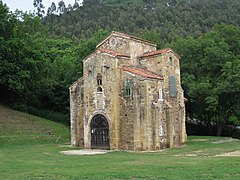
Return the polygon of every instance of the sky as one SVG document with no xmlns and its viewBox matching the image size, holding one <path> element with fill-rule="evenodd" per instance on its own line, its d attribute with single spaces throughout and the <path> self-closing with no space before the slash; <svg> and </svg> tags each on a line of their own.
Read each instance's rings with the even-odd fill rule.
<svg viewBox="0 0 240 180">
<path fill-rule="evenodd" d="M 25 12 L 25 11 L 30 12 L 28 11 L 34 12 L 32 11 L 36 9 L 34 8 L 33 4 L 33 0 L 2 0 L 4 4 L 5 3 L 6 3 L 8 7 L 9 7 L 11 11 L 15 11 L 17 9 L 21 10 Z M 42 0 L 42 2 L 45 7 L 45 12 L 47 12 L 48 7 L 50 7 L 52 2 L 55 2 L 56 6 L 57 6 L 57 5 L 60 0 Z M 75 0 L 63 0 L 66 6 L 66 7 L 70 4 L 74 5 Z"/>
</svg>

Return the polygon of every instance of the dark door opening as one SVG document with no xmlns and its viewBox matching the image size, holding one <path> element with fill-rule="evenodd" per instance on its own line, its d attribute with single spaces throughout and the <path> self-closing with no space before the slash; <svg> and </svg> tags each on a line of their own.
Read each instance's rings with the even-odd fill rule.
<svg viewBox="0 0 240 180">
<path fill-rule="evenodd" d="M 94 116 L 91 122 L 91 148 L 94 149 L 110 149 L 109 140 L 109 127 L 107 119 L 102 115 L 98 115 Z"/>
</svg>

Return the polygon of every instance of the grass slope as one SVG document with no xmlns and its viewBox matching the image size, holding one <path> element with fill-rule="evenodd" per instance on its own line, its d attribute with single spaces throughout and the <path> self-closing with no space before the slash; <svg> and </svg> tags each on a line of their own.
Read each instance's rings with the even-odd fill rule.
<svg viewBox="0 0 240 180">
<path fill-rule="evenodd" d="M 16 145 L 42 143 L 58 142 L 69 141 L 70 136 L 69 133 L 69 128 L 61 124 L 48 120 L 21 112 L 9 109 L 0 105 L 0 147 L 6 145 Z M 51 135 L 48 134 L 50 131 Z"/>
<path fill-rule="evenodd" d="M 133 152 L 115 151 L 107 154 L 87 156 L 67 155 L 59 153 L 61 151 L 75 149 L 62 144 L 65 140 L 69 140 L 69 133 L 67 128 L 63 126 L 47 120 L 14 111 L 0 107 L 0 137 L 1 141 L 0 148 L 0 179 L 186 179 L 240 179 L 240 157 L 221 157 L 216 155 L 222 154 L 226 152 L 231 152 L 240 151 L 240 141 L 235 139 L 219 137 L 188 137 L 188 141 L 186 146 L 155 152 Z M 45 133 L 50 129 L 54 134 L 50 136 Z M 56 143 L 59 136 L 61 136 L 60 140 Z"/>
</svg>

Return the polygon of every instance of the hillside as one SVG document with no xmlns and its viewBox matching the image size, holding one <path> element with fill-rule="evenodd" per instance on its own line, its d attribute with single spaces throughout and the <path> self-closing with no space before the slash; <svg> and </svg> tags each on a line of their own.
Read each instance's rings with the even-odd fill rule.
<svg viewBox="0 0 240 180">
<path fill-rule="evenodd" d="M 240 19 L 239 15 L 240 9 L 240 0 L 220 0 L 168 0 L 156 0 L 152 1 L 144 0 L 131 1 L 125 0 L 121 1 L 115 0 L 85 0 L 82 6 L 75 10 L 71 10 L 59 16 L 53 14 L 46 17 L 43 22 L 49 29 L 52 36 L 55 37 L 66 37 L 77 41 L 92 37 L 95 32 L 99 29 L 110 31 L 114 30 L 138 36 L 147 36 L 146 33 L 150 31 L 160 34 L 162 44 L 172 41 L 179 37 L 193 36 L 197 37 L 211 30 L 214 25 L 221 24 L 240 26 Z"/>
<path fill-rule="evenodd" d="M 61 124 L 48 120 L 35 116 L 24 113 L 6 108 L 7 107 L 0 106 L 0 146 L 8 144 L 13 144 L 18 145 L 22 144 L 41 143 L 47 143 L 64 142 L 69 141 L 70 134 L 69 132 L 69 128 Z"/>
</svg>

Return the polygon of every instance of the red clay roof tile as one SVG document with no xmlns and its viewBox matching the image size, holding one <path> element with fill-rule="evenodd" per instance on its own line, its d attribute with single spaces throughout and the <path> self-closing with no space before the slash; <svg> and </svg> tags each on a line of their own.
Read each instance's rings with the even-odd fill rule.
<svg viewBox="0 0 240 180">
<path fill-rule="evenodd" d="M 163 80 L 163 77 L 155 74 L 154 73 L 147 70 L 134 67 L 125 67 L 121 68 L 121 70 L 129 72 L 137 75 L 140 76 L 147 78 L 156 79 Z"/>
</svg>

